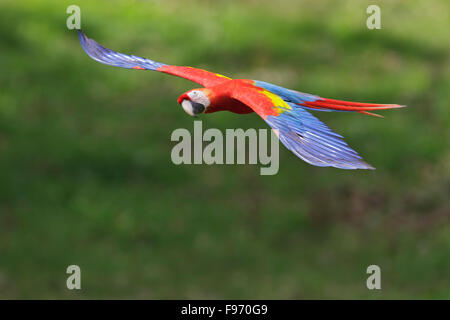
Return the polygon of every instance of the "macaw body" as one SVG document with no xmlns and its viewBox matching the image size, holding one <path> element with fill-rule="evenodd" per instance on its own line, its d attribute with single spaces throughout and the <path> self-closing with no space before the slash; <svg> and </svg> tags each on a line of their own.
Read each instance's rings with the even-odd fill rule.
<svg viewBox="0 0 450 320">
<path fill-rule="evenodd" d="M 212 113 L 220 111 L 228 111 L 239 114 L 256 113 L 269 124 L 282 143 L 297 156 L 312 165 L 325 167 L 329 166 L 344 169 L 375 169 L 370 165 L 363 161 L 361 157 L 347 145 L 342 136 L 332 131 L 323 123 L 306 110 L 327 111 L 356 112 L 376 116 L 372 111 L 405 107 L 397 104 L 371 104 L 329 99 L 285 88 L 262 81 L 243 79 L 232 79 L 223 75 L 192 67 L 168 65 L 132 55 L 127 55 L 105 48 L 79 31 L 79 36 L 82 47 L 91 58 L 101 63 L 124 68 L 139 70 L 151 70 L 182 77 L 202 85 L 202 88 L 189 90 L 179 96 L 178 102 L 189 115 L 194 116 L 203 113 Z"/>
</svg>

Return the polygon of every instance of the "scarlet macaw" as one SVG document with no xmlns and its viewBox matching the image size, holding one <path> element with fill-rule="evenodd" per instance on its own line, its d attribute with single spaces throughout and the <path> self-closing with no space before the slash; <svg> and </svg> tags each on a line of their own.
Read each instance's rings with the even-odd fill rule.
<svg viewBox="0 0 450 320">
<path fill-rule="evenodd" d="M 91 58 L 104 64 L 130 69 L 143 70 L 153 70 L 185 78 L 205 87 L 191 90 L 180 95 L 177 101 L 188 114 L 192 116 L 203 113 L 210 113 L 227 110 L 239 114 L 245 114 L 255 112 L 270 125 L 282 143 L 297 156 L 312 165 L 325 167 L 329 166 L 344 169 L 375 169 L 370 165 L 363 161 L 361 157 L 347 145 L 342 136 L 332 131 L 323 123 L 305 110 L 358 112 L 369 115 L 380 116 L 370 111 L 405 107 L 397 104 L 375 104 L 351 102 L 322 98 L 318 96 L 287 89 L 267 82 L 244 79 L 234 79 L 215 73 L 192 67 L 168 65 L 132 55 L 128 55 L 116 52 L 102 46 L 93 40 L 88 38 L 79 29 L 79 37 L 82 47 Z"/>
</svg>

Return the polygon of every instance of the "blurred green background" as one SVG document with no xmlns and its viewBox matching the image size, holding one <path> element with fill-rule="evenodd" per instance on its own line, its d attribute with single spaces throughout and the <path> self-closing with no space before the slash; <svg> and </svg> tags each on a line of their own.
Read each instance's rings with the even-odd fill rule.
<svg viewBox="0 0 450 320">
<path fill-rule="evenodd" d="M 450 118 L 449 1 L 249 1 L 0 1 L 0 244 L 0 298 L 259 298 L 282 299 L 326 298 L 450 298 Z M 76 32 L 66 29 L 66 7 L 72 3 L 81 6 L 82 27 L 88 36 L 108 47 L 170 64 L 198 66 L 236 78 L 257 79 L 330 98 L 369 102 L 406 104 L 410 108 L 383 112 L 385 120 L 359 114 L 315 113 L 378 169 L 374 171 L 348 171 L 310 166 L 280 146 L 280 170 L 276 176 L 259 176 L 259 165 L 174 165 L 170 159 L 172 130 L 193 127 L 193 121 L 175 101 L 180 93 L 199 86 L 183 79 L 152 72 L 139 72 L 102 65 L 90 59 L 80 48 Z M 257 115 L 241 115 L 224 112 L 202 116 L 203 128 L 267 128 Z M 366 289 L 366 267 L 374 263 L 382 267 L 382 291 Z M 75 263 L 82 269 L 82 291 L 69 291 L 66 287 L 66 268 Z M 378 4 L 381 8 L 382 30 L 366 29 L 367 5 Z"/>
</svg>

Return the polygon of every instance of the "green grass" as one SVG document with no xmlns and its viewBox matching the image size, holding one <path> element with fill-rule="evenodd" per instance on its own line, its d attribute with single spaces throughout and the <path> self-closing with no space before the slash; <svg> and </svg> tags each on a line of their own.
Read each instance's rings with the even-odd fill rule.
<svg viewBox="0 0 450 320">
<path fill-rule="evenodd" d="M 113 49 L 173 64 L 201 67 L 236 78 L 258 79 L 331 98 L 371 102 L 407 104 L 410 108 L 384 112 L 385 119 L 343 113 L 319 114 L 320 118 L 340 134 L 377 170 L 373 172 L 311 167 L 280 147 L 280 172 L 274 176 L 259 176 L 259 166 L 236 165 L 230 166 L 175 166 L 170 159 L 172 131 L 179 127 L 192 130 L 193 122 L 175 101 L 179 94 L 197 86 L 185 80 L 149 72 L 138 72 L 101 65 L 88 58 L 79 45 L 76 32 L 66 30 L 66 7 L 74 1 L 4 1 L 0 3 L 0 262 L 0 298 L 265 298 L 282 299 L 323 298 L 450 298 L 450 164 L 450 112 L 449 5 L 447 1 L 381 2 L 382 30 L 367 30 L 365 8 L 374 1 L 154 1 L 144 2 L 76 1 L 82 11 L 82 27 L 88 36 Z M 204 128 L 266 128 L 265 123 L 255 115 L 218 113 L 201 117 Z M 78 264 L 82 271 L 82 291 L 70 291 L 65 288 L 67 265 Z M 382 291 L 367 291 L 365 270 L 372 263 L 382 268 Z"/>
</svg>

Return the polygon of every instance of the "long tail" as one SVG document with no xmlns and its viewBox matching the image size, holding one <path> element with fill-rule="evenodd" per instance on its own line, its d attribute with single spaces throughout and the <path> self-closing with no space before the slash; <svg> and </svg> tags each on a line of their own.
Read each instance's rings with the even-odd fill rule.
<svg viewBox="0 0 450 320">
<path fill-rule="evenodd" d="M 360 112 L 360 113 L 378 117 L 384 117 L 381 115 L 370 112 L 371 111 L 400 108 L 406 107 L 405 105 L 389 104 L 378 104 L 366 103 L 352 102 L 332 99 L 320 98 L 319 100 L 313 101 L 306 101 L 300 104 L 299 105 L 314 109 L 325 111 L 330 111 L 334 110 L 339 111 L 351 111 Z"/>
</svg>

